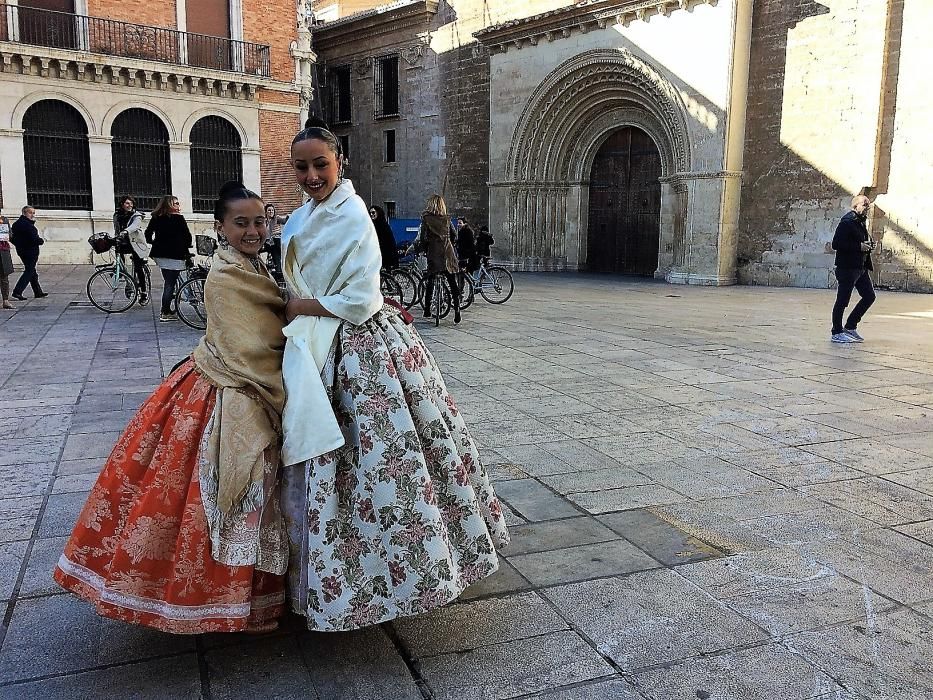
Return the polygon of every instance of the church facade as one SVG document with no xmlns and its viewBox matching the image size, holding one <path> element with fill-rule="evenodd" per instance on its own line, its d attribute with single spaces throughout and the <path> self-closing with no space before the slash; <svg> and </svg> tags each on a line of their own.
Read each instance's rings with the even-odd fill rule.
<svg viewBox="0 0 933 700">
<path fill-rule="evenodd" d="M 834 284 L 830 239 L 853 194 L 864 192 L 876 199 L 870 226 L 877 241 L 875 282 L 891 289 L 933 292 L 933 234 L 928 225 L 931 203 L 922 190 L 933 167 L 933 139 L 928 132 L 933 100 L 921 87 L 919 71 L 933 56 L 922 31 L 933 17 L 933 6 L 899 0 L 828 0 L 785 3 L 752 0 L 590 0 L 583 2 L 403 2 L 322 24 L 314 33 L 321 62 L 333 66 L 350 58 L 357 71 L 348 84 L 353 101 L 372 104 L 369 62 L 400 55 L 398 129 L 414 136 L 408 149 L 397 148 L 389 174 L 350 172 L 379 201 L 392 201 L 399 216 L 416 216 L 426 193 L 442 190 L 454 209 L 491 226 L 497 257 L 526 270 L 575 269 L 652 276 L 678 283 L 724 285 L 736 283 L 825 287 Z M 375 123 L 367 114 L 338 128 L 354 142 L 351 166 L 385 161 L 385 138 L 372 139 Z M 419 20 L 394 24 L 393 34 L 363 31 L 363 25 L 411 11 L 417 4 Z"/>
</svg>

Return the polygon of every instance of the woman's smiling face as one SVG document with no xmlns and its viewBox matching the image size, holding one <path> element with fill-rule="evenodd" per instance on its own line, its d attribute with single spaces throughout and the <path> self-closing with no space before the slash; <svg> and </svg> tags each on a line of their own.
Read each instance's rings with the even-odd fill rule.
<svg viewBox="0 0 933 700">
<path fill-rule="evenodd" d="M 266 239 L 266 222 L 263 204 L 260 200 L 251 198 L 230 201 L 227 206 L 223 222 L 218 222 L 218 230 L 227 238 L 228 244 L 245 255 L 252 257 L 257 256 Z"/>
<path fill-rule="evenodd" d="M 298 185 L 316 202 L 320 202 L 326 199 L 336 187 L 339 179 L 339 158 L 325 141 L 315 138 L 300 141 L 292 145 L 291 152 L 292 156 L 291 162 Z"/>
</svg>

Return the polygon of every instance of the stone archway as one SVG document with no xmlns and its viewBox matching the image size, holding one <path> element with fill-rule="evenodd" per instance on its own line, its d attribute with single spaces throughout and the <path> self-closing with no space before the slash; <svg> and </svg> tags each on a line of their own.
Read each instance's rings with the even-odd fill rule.
<svg viewBox="0 0 933 700">
<path fill-rule="evenodd" d="M 609 135 L 599 147 L 593 162 L 589 179 L 589 202 L 584 267 L 589 271 L 618 273 L 651 277 L 658 269 L 659 256 L 661 199 L 661 159 L 659 150 L 649 135 L 636 127 L 626 126 Z"/>
<path fill-rule="evenodd" d="M 581 53 L 562 64 L 534 91 L 516 127 L 508 158 L 511 255 L 517 267 L 525 269 L 577 269 L 585 260 L 591 168 L 599 147 L 610 134 L 624 127 L 636 127 L 648 134 L 657 146 L 661 157 L 661 237 L 666 249 L 675 250 L 684 235 L 682 218 L 672 213 L 683 209 L 686 190 L 674 186 L 673 175 L 689 170 L 690 147 L 685 118 L 686 111 L 674 87 L 650 64 L 626 50 L 600 49 Z M 680 229 L 674 228 L 680 218 Z"/>
</svg>

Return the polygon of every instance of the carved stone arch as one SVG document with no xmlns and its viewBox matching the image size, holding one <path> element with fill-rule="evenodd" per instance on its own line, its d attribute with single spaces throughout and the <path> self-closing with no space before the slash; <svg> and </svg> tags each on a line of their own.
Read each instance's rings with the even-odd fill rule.
<svg viewBox="0 0 933 700">
<path fill-rule="evenodd" d="M 675 171 L 689 171 L 690 153 L 689 137 L 685 119 L 686 109 L 673 86 L 655 67 L 626 50 L 598 49 L 582 53 L 564 62 L 534 91 L 518 122 L 508 159 L 508 171 L 513 181 L 555 175 L 547 169 L 561 153 L 566 153 L 566 138 L 561 137 L 570 131 L 573 124 L 585 124 L 586 116 L 597 103 L 603 110 L 611 106 L 637 106 L 652 114 L 665 131 Z"/>
<path fill-rule="evenodd" d="M 511 235 L 511 252 L 521 266 L 544 269 L 576 266 L 580 262 L 581 239 L 587 220 L 585 193 L 593 160 L 601 143 L 613 130 L 632 125 L 648 133 L 661 153 L 663 177 L 668 178 L 690 170 L 690 146 L 685 107 L 676 90 L 657 68 L 626 50 L 599 49 L 579 54 L 557 67 L 533 93 L 517 124 L 507 163 L 510 185 L 508 223 Z M 675 232 L 668 231 L 667 238 L 677 237 Z"/>
</svg>

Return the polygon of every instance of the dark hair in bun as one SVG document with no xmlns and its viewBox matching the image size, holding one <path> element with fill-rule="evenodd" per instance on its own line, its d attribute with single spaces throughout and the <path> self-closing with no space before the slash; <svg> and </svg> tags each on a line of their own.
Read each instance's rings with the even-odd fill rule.
<svg viewBox="0 0 933 700">
<path fill-rule="evenodd" d="M 241 183 L 237 181 L 229 181 L 222 186 L 214 206 L 214 217 L 216 221 L 223 221 L 228 209 L 229 203 L 240 200 L 249 199 L 253 199 L 262 202 L 261 196 L 248 189 Z"/>
<path fill-rule="evenodd" d="M 333 153 L 339 157 L 343 155 L 341 145 L 339 140 L 329 129 L 325 121 L 316 116 L 311 116 L 306 121 L 303 129 L 297 134 L 293 140 L 292 145 L 305 140 L 317 139 L 325 142 Z"/>
</svg>

